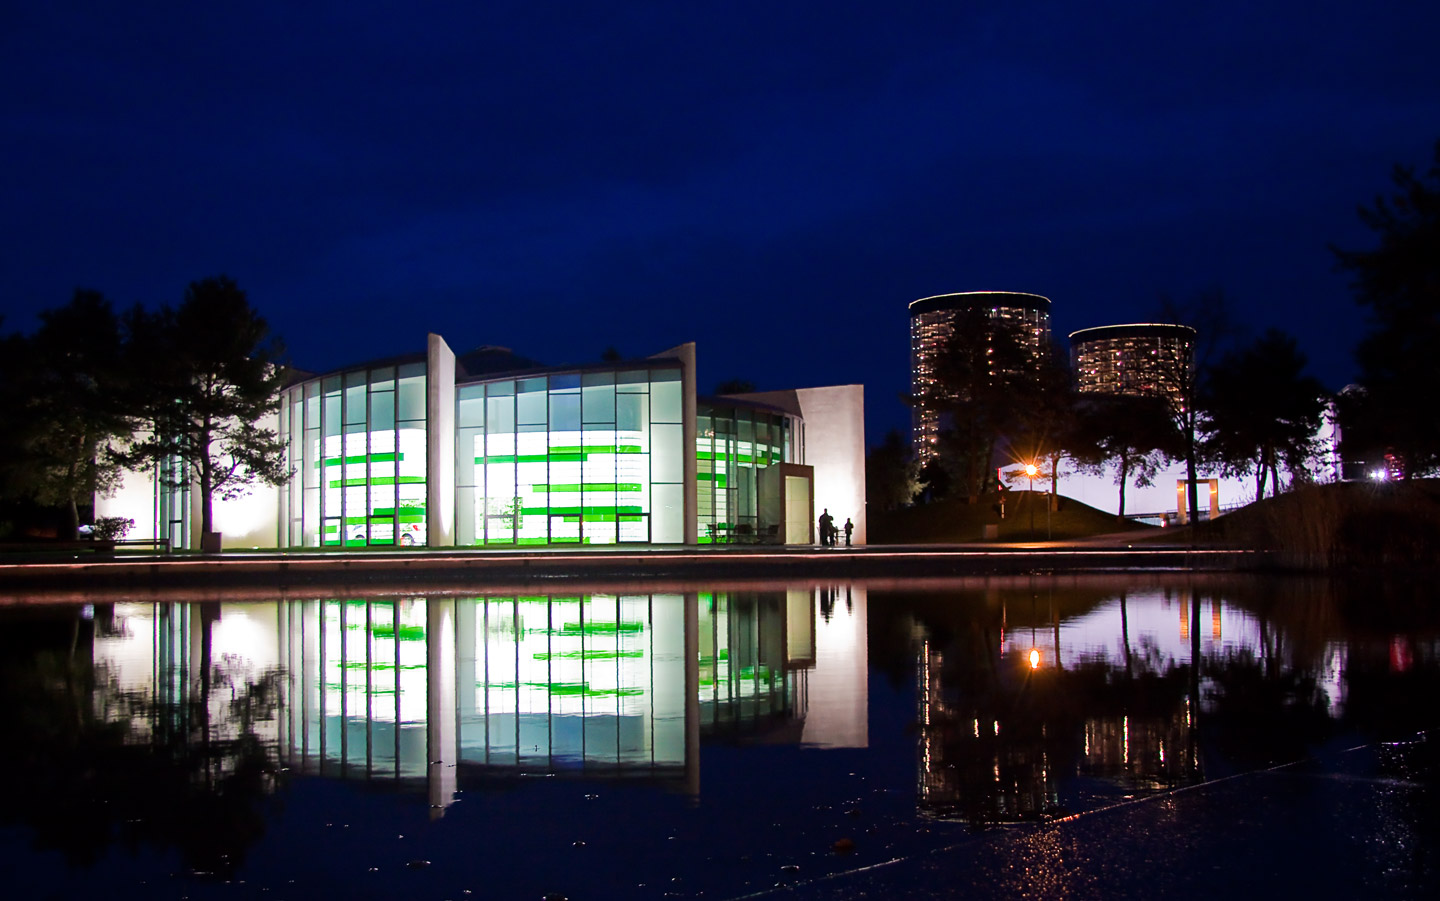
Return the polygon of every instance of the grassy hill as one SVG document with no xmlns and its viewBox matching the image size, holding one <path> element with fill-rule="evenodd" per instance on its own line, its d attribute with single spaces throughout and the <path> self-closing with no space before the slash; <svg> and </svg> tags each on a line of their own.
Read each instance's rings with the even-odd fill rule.
<svg viewBox="0 0 1440 901">
<path fill-rule="evenodd" d="M 1396 567 L 1435 567 L 1440 560 L 1440 479 L 1425 479 L 1391 483 L 1344 483 L 1309 486 L 1258 502 L 1194 528 L 1194 540 L 1203 544 L 1223 544 L 1275 551 L 1278 562 L 1286 568 L 1314 570 L 1366 569 Z"/>
<path fill-rule="evenodd" d="M 1008 490 L 1005 494 L 1005 518 L 1000 517 L 998 495 L 990 494 L 971 504 L 959 499 L 914 506 L 893 511 L 876 511 L 868 514 L 868 541 L 872 544 L 958 543 L 984 541 L 1047 541 L 1046 493 Z M 1048 534 L 1052 540 L 1069 540 L 1130 530 L 1140 534 L 1160 531 L 1154 527 L 1119 520 L 1113 515 L 1061 495 L 1057 508 L 1049 513 Z M 996 535 L 988 540 L 984 534 L 987 525 L 996 527 Z"/>
</svg>

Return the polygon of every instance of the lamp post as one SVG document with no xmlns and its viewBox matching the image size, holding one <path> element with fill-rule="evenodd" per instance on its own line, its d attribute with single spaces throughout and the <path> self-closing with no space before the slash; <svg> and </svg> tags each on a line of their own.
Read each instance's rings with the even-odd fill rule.
<svg viewBox="0 0 1440 901">
<path fill-rule="evenodd" d="M 1034 530 L 1033 501 L 1033 481 L 1038 472 L 1037 465 L 1030 463 L 1025 465 L 1025 472 L 1029 480 L 1029 490 L 1030 496 L 1027 500 L 1027 504 L 1030 509 L 1030 531 L 1033 536 Z"/>
</svg>

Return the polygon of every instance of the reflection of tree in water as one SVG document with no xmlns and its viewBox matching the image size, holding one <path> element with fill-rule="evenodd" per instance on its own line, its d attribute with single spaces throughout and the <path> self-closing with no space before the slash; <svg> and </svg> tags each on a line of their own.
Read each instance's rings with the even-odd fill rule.
<svg viewBox="0 0 1440 901">
<path fill-rule="evenodd" d="M 274 792 L 278 769 L 276 747 L 260 738 L 255 726 L 276 716 L 281 685 L 279 672 L 251 674 L 230 658 L 208 667 L 197 685 L 145 691 L 123 688 L 106 668 L 93 666 L 86 647 L 5 654 L 0 669 L 0 706 L 10 721 L 9 740 L 0 744 L 0 767 L 15 777 L 0 801 L 0 818 L 28 824 L 34 831 L 36 848 L 58 850 L 71 865 L 95 865 L 114 843 L 136 851 L 142 845 L 177 848 L 189 869 L 223 878 L 231 878 L 264 828 L 263 802 Z"/>
</svg>

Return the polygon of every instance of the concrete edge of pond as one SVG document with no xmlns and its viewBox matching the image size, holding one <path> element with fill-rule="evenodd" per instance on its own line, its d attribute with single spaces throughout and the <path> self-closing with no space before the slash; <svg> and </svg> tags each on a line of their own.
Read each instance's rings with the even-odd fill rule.
<svg viewBox="0 0 1440 901">
<path fill-rule="evenodd" d="M 874 546 L 853 548 L 568 550 L 520 551 L 473 550 L 400 552 L 228 552 L 216 555 L 163 555 L 111 558 L 87 555 L 68 560 L 0 561 L 0 603 L 14 602 L 32 594 L 90 588 L 130 589 L 235 586 L 379 587 L 421 583 L 434 586 L 486 583 L 524 584 L 593 581 L 650 581 L 658 579 L 811 579 L 926 578 L 1112 571 L 1252 571 L 1265 568 L 1265 553 L 1233 549 L 1133 548 L 1052 545 L 1048 546 Z"/>
</svg>

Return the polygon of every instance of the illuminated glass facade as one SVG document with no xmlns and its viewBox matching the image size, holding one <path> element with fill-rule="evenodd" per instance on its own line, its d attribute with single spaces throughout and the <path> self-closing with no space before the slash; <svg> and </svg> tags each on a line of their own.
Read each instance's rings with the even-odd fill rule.
<svg viewBox="0 0 1440 901">
<path fill-rule="evenodd" d="M 344 546 L 348 547 L 426 545 L 427 390 L 424 360 L 353 369 L 304 382 L 286 390 L 279 413 L 279 435 L 287 443 L 292 479 L 280 492 L 281 547 Z"/>
<path fill-rule="evenodd" d="M 676 365 L 563 372 L 461 385 L 457 388 L 456 447 L 457 546 L 500 545 L 675 543 L 683 542 L 683 408 L 681 369 Z"/>
<path fill-rule="evenodd" d="M 684 542 L 684 402 L 680 362 L 657 362 L 651 366 L 621 365 L 460 382 L 455 389 L 455 544 L 460 547 Z M 281 493 L 282 547 L 427 545 L 427 420 L 426 362 L 414 360 L 358 368 L 306 381 L 289 389 L 283 398 L 279 427 L 295 475 Z M 696 455 L 698 542 L 779 541 L 779 523 L 762 522 L 760 472 L 779 462 L 798 462 L 801 426 L 797 417 L 758 405 L 707 402 L 698 408 Z"/>
<path fill-rule="evenodd" d="M 688 343 L 654 356 L 582 366 L 543 368 L 502 348 L 482 347 L 457 356 L 438 334 L 428 335 L 426 350 L 319 374 L 301 374 L 282 390 L 277 411 L 255 425 L 275 432 L 285 450 L 289 479 L 279 486 L 255 484 L 235 497 L 215 497 L 214 529 L 226 548 L 335 549 L 656 544 L 809 543 L 818 501 L 855 517 L 857 544 L 864 536 L 863 467 L 863 404 L 861 386 L 831 386 L 702 399 L 695 396 L 695 347 Z M 142 537 L 168 538 L 171 548 L 198 546 L 195 486 L 172 466 L 128 475 L 120 492 L 96 499 L 96 515 L 132 517 Z M 818 462 L 829 481 L 816 482 L 816 467 L 805 460 L 805 418 L 812 411 L 828 455 Z M 816 484 L 841 486 L 829 494 L 817 493 Z"/>
<path fill-rule="evenodd" d="M 778 543 L 782 522 L 765 520 L 760 502 L 762 470 L 781 462 L 796 462 L 800 423 L 779 411 L 715 402 L 700 404 L 697 428 L 697 491 L 700 543 Z"/>
<path fill-rule="evenodd" d="M 1070 334 L 1072 364 L 1078 390 L 1082 392 L 1169 397 L 1173 403 L 1183 403 L 1182 392 L 1189 380 L 1183 374 L 1193 369 L 1195 330 L 1187 326 L 1171 324 L 1130 324 L 1084 329 Z"/>
<path fill-rule="evenodd" d="M 191 532 L 190 489 L 183 463 L 173 457 L 165 460 L 159 465 L 156 487 L 156 535 L 167 539 L 171 548 L 182 549 L 191 547 L 190 536 Z"/>
<path fill-rule="evenodd" d="M 958 313 L 978 307 L 989 310 L 990 319 L 1009 322 L 1017 326 L 1026 347 L 1034 354 L 1039 355 L 1048 342 L 1050 334 L 1050 300 L 1038 295 L 1009 292 L 965 292 L 924 298 L 910 303 L 911 359 L 911 394 L 918 398 L 932 390 L 935 384 L 935 361 L 949 339 Z M 934 456 L 940 428 L 940 414 L 935 408 L 922 402 L 916 406 L 913 416 L 913 445 L 917 459 L 922 465 Z"/>
</svg>

